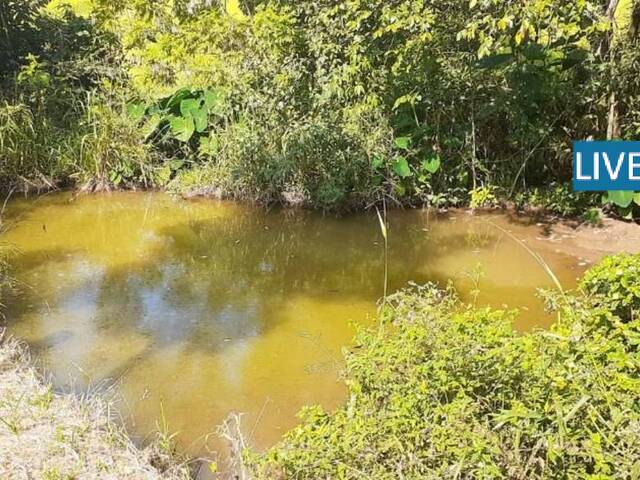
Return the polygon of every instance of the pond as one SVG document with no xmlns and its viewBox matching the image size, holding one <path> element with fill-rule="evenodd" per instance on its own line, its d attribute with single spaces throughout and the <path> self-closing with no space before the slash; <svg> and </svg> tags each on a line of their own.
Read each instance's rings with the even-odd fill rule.
<svg viewBox="0 0 640 480">
<path fill-rule="evenodd" d="M 163 416 L 183 452 L 212 457 L 225 446 L 213 433 L 230 412 L 243 412 L 243 431 L 255 448 L 267 448 L 296 423 L 295 413 L 305 404 L 320 404 L 329 410 L 342 403 L 345 390 L 339 376 L 343 349 L 352 338 L 356 324 L 370 325 L 375 321 L 376 301 L 382 296 L 384 283 L 384 248 L 375 212 L 338 217 L 300 210 L 266 209 L 224 201 L 179 199 L 165 194 L 128 192 L 75 197 L 70 192 L 10 201 L 5 216 L 10 226 L 3 240 L 18 247 L 13 272 L 20 284 L 7 300 L 6 320 L 11 333 L 26 340 L 59 389 L 114 388 L 122 400 L 119 411 L 130 431 L 143 441 L 157 430 Z M 527 245 L 545 233 L 540 225 L 504 214 L 474 216 L 462 211 L 440 216 L 427 210 L 389 211 L 389 292 L 416 283 L 453 281 L 466 301 L 521 309 L 518 329 L 547 325 L 552 321 L 535 295 L 537 287 L 553 287 L 553 282 Z M 540 254 L 565 287 L 572 287 L 587 264 L 549 247 Z"/>
</svg>

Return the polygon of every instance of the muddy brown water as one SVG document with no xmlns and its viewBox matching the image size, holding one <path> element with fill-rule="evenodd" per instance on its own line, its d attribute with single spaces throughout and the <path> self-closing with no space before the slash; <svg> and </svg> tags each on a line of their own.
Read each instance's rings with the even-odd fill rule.
<svg viewBox="0 0 640 480">
<path fill-rule="evenodd" d="M 224 451 L 224 443 L 212 434 L 230 412 L 243 412 L 243 432 L 256 449 L 272 446 L 296 421 L 295 413 L 305 404 L 320 404 L 331 410 L 343 402 L 345 390 L 339 376 L 343 348 L 349 344 L 356 324 L 372 325 L 377 301 L 383 291 L 383 246 L 376 214 L 333 216 L 298 210 L 267 210 L 228 202 L 205 200 L 187 201 L 159 193 L 113 193 L 74 198 L 68 192 L 31 199 L 12 200 L 4 215 L 9 228 L 2 241 L 15 245 L 19 253 L 12 262 L 19 287 L 8 299 L 6 317 L 10 332 L 28 342 L 58 387 L 81 389 L 111 385 L 122 399 L 119 411 L 132 433 L 143 440 L 157 430 L 163 416 L 183 452 L 215 458 L 217 451 Z M 476 216 L 463 212 L 442 216 L 425 210 L 389 211 L 389 291 L 402 288 L 409 282 L 452 281 L 467 301 L 522 310 L 516 327 L 522 330 L 546 326 L 552 321 L 535 295 L 537 288 L 554 286 L 547 273 L 524 246 L 544 235 L 544 226 L 500 214 Z M 571 288 L 588 264 L 551 248 L 538 252 L 566 288 Z"/>
</svg>

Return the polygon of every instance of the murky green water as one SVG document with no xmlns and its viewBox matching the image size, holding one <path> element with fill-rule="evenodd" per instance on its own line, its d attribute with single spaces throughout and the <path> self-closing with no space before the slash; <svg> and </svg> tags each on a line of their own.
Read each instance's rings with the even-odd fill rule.
<svg viewBox="0 0 640 480">
<path fill-rule="evenodd" d="M 8 302 L 7 322 L 12 333 L 27 340 L 60 387 L 115 386 L 124 399 L 121 412 L 131 431 L 143 438 L 157 429 L 162 404 L 170 430 L 177 431 L 180 447 L 197 456 L 223 447 L 211 434 L 230 412 L 243 412 L 244 431 L 256 448 L 267 447 L 295 423 L 295 414 L 304 404 L 319 403 L 330 409 L 342 402 L 344 390 L 338 378 L 342 349 L 354 334 L 353 322 L 369 324 L 383 290 L 383 248 L 375 215 L 365 214 L 337 218 L 316 213 L 287 210 L 269 211 L 227 202 L 179 200 L 159 193 L 117 193 L 76 198 L 66 193 L 10 202 L 5 216 L 12 226 L 3 239 L 19 248 L 14 271 L 22 286 Z M 524 308 L 518 329 L 549 324 L 534 293 L 536 288 L 553 284 L 535 259 L 497 225 L 524 240 L 540 235 L 540 228 L 511 221 L 505 215 L 475 217 L 462 213 L 441 217 L 418 210 L 390 212 L 389 291 L 417 282 L 453 280 L 464 296 L 469 300 L 479 278 L 477 303 Z M 567 288 L 583 270 L 576 258 L 549 251 L 541 254 Z"/>
</svg>

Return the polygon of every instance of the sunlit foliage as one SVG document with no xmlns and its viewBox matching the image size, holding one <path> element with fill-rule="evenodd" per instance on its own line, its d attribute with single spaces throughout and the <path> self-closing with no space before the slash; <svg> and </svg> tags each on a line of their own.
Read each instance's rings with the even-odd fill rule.
<svg viewBox="0 0 640 480">
<path fill-rule="evenodd" d="M 593 0 L 461 1 L 335 1 L 237 0 L 81 1 L 70 6 L 89 18 L 78 18 L 68 12 L 61 19 L 59 2 L 44 9 L 24 0 L 7 2 L 11 8 L 31 13 L 33 21 L 24 21 L 22 12 L 4 33 L 12 37 L 8 63 L 15 73 L 37 64 L 51 83 L 70 85 L 63 71 L 85 72 L 89 57 L 98 73 L 69 88 L 81 96 L 88 90 L 104 96 L 117 117 L 126 109 L 135 113 L 131 120 L 166 163 L 150 162 L 152 174 L 106 175 L 132 186 L 141 180 L 181 191 L 188 170 L 199 171 L 226 195 L 272 202 L 296 198 L 315 206 L 334 209 L 367 206 L 385 197 L 404 203 L 458 204 L 469 202 L 470 192 L 489 187 L 500 200 L 533 188 L 566 182 L 571 176 L 571 141 L 588 138 L 636 138 L 639 129 L 638 38 L 639 7 L 635 1 L 623 0 L 610 12 L 608 3 Z M 187 91 L 196 98 L 199 92 L 216 91 L 224 100 L 219 111 L 195 118 L 174 113 L 157 121 L 162 103 Z M 48 48 L 49 38 L 65 39 L 64 48 Z M 60 34 L 52 36 L 45 24 L 56 25 Z M 71 28 L 84 22 L 86 34 Z M 68 52 L 63 60 L 52 52 Z M 92 172 L 71 172 L 87 178 Z"/>
<path fill-rule="evenodd" d="M 587 274 L 583 284 L 595 297 L 548 295 L 548 300 L 559 318 L 551 330 L 518 335 L 511 327 L 512 313 L 467 307 L 459 302 L 452 292 L 443 292 L 428 286 L 399 293 L 389 298 L 378 328 L 361 332 L 347 356 L 346 379 L 349 400 L 332 414 L 314 406 L 301 412 L 302 424 L 289 432 L 281 443 L 264 455 L 246 457 L 259 478 L 287 478 L 306 479 L 329 478 L 474 478 L 579 479 L 634 478 L 640 456 L 640 420 L 637 345 L 640 338 L 639 293 L 636 287 L 640 256 L 610 258 Z M 616 298 L 615 304 L 602 300 Z"/>
</svg>

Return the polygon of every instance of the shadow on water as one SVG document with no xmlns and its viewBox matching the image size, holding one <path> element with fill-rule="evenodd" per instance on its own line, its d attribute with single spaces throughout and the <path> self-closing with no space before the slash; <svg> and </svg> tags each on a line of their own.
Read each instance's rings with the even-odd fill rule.
<svg viewBox="0 0 640 480">
<path fill-rule="evenodd" d="M 53 307 L 73 306 L 83 302 L 93 304 L 94 314 L 90 319 L 98 329 L 136 330 L 150 337 L 156 345 L 188 341 L 196 348 L 217 349 L 228 345 L 229 341 L 263 335 L 278 322 L 278 312 L 291 296 L 302 295 L 317 301 L 376 301 L 382 290 L 382 248 L 377 239 L 376 223 L 367 217 L 341 218 L 322 217 L 303 212 L 295 216 L 281 212 L 249 214 L 220 221 L 190 221 L 165 227 L 155 232 L 164 247 L 133 262 L 110 267 L 85 259 L 79 250 L 56 248 L 28 251 L 20 255 L 15 272 L 18 277 L 32 279 L 34 288 L 23 289 L 11 302 L 10 317 L 17 318 L 43 302 L 37 286 L 38 269 L 57 272 L 53 295 Z M 488 245 L 492 239 L 487 236 L 474 237 L 468 234 L 450 235 L 446 239 L 410 238 L 426 234 L 421 230 L 404 230 L 402 246 L 391 242 L 389 283 L 392 289 L 402 288 L 408 282 L 447 281 L 443 275 L 415 272 L 415 259 L 442 256 L 459 249 Z"/>
</svg>

